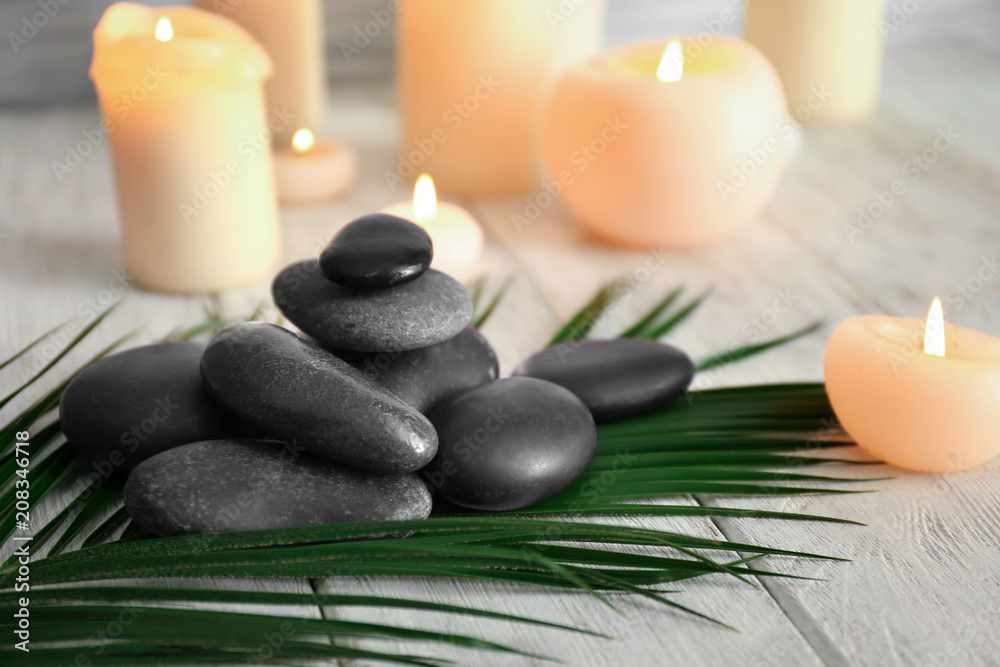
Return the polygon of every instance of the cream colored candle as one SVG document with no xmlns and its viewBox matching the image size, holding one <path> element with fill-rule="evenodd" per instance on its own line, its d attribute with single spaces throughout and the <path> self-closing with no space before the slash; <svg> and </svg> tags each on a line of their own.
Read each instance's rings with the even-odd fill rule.
<svg viewBox="0 0 1000 667">
<path fill-rule="evenodd" d="M 433 181 L 429 175 L 423 175 L 417 180 L 412 201 L 403 202 L 387 208 L 382 212 L 408 220 L 423 227 L 432 240 L 434 253 L 432 267 L 461 281 L 467 281 L 476 277 L 482 271 L 481 258 L 484 247 L 484 236 L 481 226 L 467 210 L 453 204 L 438 201 Z"/>
<path fill-rule="evenodd" d="M 943 472 L 964 470 L 981 464 L 1000 454 L 1000 339 L 942 322 L 939 301 L 927 321 L 874 316 L 849 318 L 834 330 L 827 347 L 825 367 L 827 391 L 839 421 L 862 448 L 881 460 L 912 471 Z"/>
<path fill-rule="evenodd" d="M 195 4 L 232 20 L 244 27 L 265 47 L 274 64 L 274 74 L 266 84 L 267 103 L 271 113 L 290 118 L 290 122 L 275 133 L 275 145 L 281 147 L 288 146 L 296 130 L 302 128 L 323 129 L 326 99 L 326 70 L 322 0 L 195 0 Z"/>
<path fill-rule="evenodd" d="M 885 4 L 885 0 L 749 0 L 744 27 L 746 39 L 757 46 L 774 64 L 782 79 L 791 110 L 804 122 L 849 122 L 864 119 L 873 112 L 877 104 L 882 61 L 883 41 L 879 26 Z"/>
<path fill-rule="evenodd" d="M 150 8 L 121 2 L 109 8 L 94 32 L 94 58 L 90 72 L 97 90 L 114 161 L 126 267 L 140 284 L 156 290 L 186 293 L 210 292 L 253 282 L 271 274 L 280 256 L 280 234 L 268 129 L 263 102 L 262 82 L 272 69 L 267 55 L 244 29 L 213 14 L 189 7 Z"/>
<path fill-rule="evenodd" d="M 353 149 L 330 140 L 317 140 L 309 128 L 302 128 L 295 133 L 289 147 L 278 150 L 275 156 L 276 179 L 279 198 L 282 204 L 295 205 L 314 203 L 345 196 L 350 192 L 356 180 L 357 156 Z"/>
<path fill-rule="evenodd" d="M 635 44 L 609 50 L 568 69 L 555 85 L 545 117 L 543 143 L 548 165 L 568 207 L 590 231 L 606 241 L 627 246 L 686 248 L 727 238 L 755 218 L 770 198 L 785 168 L 793 133 L 778 75 L 759 51 L 742 40 L 721 37 L 702 47 L 694 37 Z"/>
<path fill-rule="evenodd" d="M 470 195 L 500 195 L 533 190 L 540 180 L 539 133 L 542 104 L 552 75 L 568 60 L 597 48 L 602 32 L 604 0 L 402 0 L 398 23 L 398 79 L 403 141 L 396 169 L 387 174 L 387 182 L 393 187 L 426 171 L 431 174 L 442 191 Z"/>
</svg>

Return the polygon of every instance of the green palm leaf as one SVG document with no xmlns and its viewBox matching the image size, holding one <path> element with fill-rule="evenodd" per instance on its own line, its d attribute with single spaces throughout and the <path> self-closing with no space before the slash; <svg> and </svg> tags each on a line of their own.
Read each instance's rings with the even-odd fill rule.
<svg viewBox="0 0 1000 667">
<path fill-rule="evenodd" d="M 125 604 L 141 607 L 147 619 L 124 642 L 102 646 L 102 664 L 215 664 L 244 659 L 259 641 L 261 624 L 276 619 L 244 613 L 162 608 L 163 602 L 398 607 L 485 617 L 592 634 L 587 630 L 552 622 L 435 603 L 370 596 L 308 595 L 204 589 L 164 589 L 153 584 L 116 588 L 67 584 L 125 578 L 195 577 L 248 578 L 400 577 L 405 576 L 481 579 L 587 592 L 610 604 L 604 592 L 628 592 L 726 627 L 731 626 L 667 599 L 659 585 L 720 573 L 749 582 L 748 577 L 798 577 L 748 566 L 753 559 L 773 555 L 841 560 L 835 557 L 619 525 L 574 521 L 565 518 L 687 516 L 853 523 L 847 519 L 747 509 L 646 503 L 649 499 L 701 495 L 760 495 L 865 492 L 829 487 L 876 479 L 815 474 L 819 466 L 860 463 L 817 453 L 846 443 L 825 436 L 836 424 L 822 384 L 796 384 L 692 392 L 666 410 L 626 422 L 600 426 L 598 452 L 587 472 L 564 492 L 536 506 L 502 515 L 471 512 L 439 503 L 428 521 L 314 526 L 239 534 L 150 539 L 120 507 L 103 521 L 97 519 L 120 501 L 120 482 L 107 482 L 78 498 L 34 534 L 39 548 L 63 531 L 46 558 L 33 562 L 33 664 L 61 664 L 94 647 L 92 629 Z M 433 658 L 370 652 L 338 645 L 340 637 L 373 637 L 432 642 L 528 656 L 529 652 L 475 638 L 374 624 L 279 616 L 309 629 L 274 653 L 277 660 L 359 658 L 406 664 L 441 664 Z M 83 469 L 79 458 L 62 442 L 59 424 L 49 418 L 66 385 L 65 381 L 0 429 L 0 496 L 8 500 L 16 468 L 12 454 L 15 432 L 28 429 L 33 433 L 32 499 L 41 503 L 61 481 Z M 707 301 L 707 294 L 673 311 L 683 291 L 678 287 L 621 334 L 625 337 L 662 338 L 688 319 Z M 554 336 L 550 344 L 586 339 L 622 293 L 617 281 L 604 287 Z M 811 333 L 818 324 L 789 335 L 708 358 L 698 364 L 702 370 L 740 361 Z M 234 321 L 223 316 L 219 303 L 212 303 L 202 324 L 172 332 L 169 340 L 184 340 L 213 332 Z M 508 279 L 475 318 L 480 327 L 496 310 L 510 286 Z M 736 561 L 717 561 L 702 554 L 736 551 L 752 555 Z M 17 596 L 0 590 L 0 606 L 9 620 Z M 7 402 L 50 370 L 57 359 L 2 400 Z M 11 560 L 0 571 L 0 585 L 11 585 L 15 571 Z M 0 513 L 0 530 L 9 537 L 14 516 Z M 97 326 L 98 321 L 72 340 L 62 357 Z M 483 303 L 485 283 L 474 285 L 477 306 Z M 391 533 L 413 533 L 406 539 L 375 539 Z M 23 356 L 31 346 L 0 365 L 0 370 Z M 82 541 L 82 549 L 64 552 L 74 540 Z M 600 486 L 607 487 L 592 497 L 587 492 Z M 0 648 L 0 657 L 20 657 Z M 106 542 L 122 529 L 118 542 Z M 61 588 L 34 588 L 57 583 Z"/>
</svg>

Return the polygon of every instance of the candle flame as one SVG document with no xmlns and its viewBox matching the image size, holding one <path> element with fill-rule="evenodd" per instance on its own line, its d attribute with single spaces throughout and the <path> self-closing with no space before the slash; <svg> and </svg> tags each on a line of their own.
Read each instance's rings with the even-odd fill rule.
<svg viewBox="0 0 1000 667">
<path fill-rule="evenodd" d="M 167 17 L 161 17 L 157 23 L 155 30 L 155 35 L 156 39 L 162 42 L 170 41 L 173 38 L 174 34 L 171 22 Z"/>
<path fill-rule="evenodd" d="M 679 81 L 683 78 L 684 70 L 684 55 L 682 42 L 678 40 L 671 40 L 667 45 L 657 71 L 657 75 L 660 80 L 666 82 L 675 82 Z"/>
<path fill-rule="evenodd" d="M 302 128 L 297 131 L 293 136 L 292 143 L 293 149 L 298 153 L 306 153 L 314 146 L 315 140 L 314 134 L 308 129 Z"/>
<path fill-rule="evenodd" d="M 413 207 L 415 222 L 421 222 L 426 221 L 434 217 L 437 211 L 437 198 L 433 179 L 427 174 L 423 174 L 418 179 L 414 188 Z"/>
<path fill-rule="evenodd" d="M 924 351 L 926 354 L 940 357 L 945 357 L 945 342 L 944 319 L 943 308 L 939 297 L 935 297 L 928 314 L 925 331 L 924 344 Z"/>
</svg>

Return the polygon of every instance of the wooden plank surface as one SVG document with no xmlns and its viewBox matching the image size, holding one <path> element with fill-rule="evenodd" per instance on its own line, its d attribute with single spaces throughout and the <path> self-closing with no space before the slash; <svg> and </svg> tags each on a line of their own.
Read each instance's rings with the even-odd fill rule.
<svg viewBox="0 0 1000 667">
<path fill-rule="evenodd" d="M 953 322 L 993 333 L 1000 332 L 1000 291 L 988 279 L 960 306 L 946 297 L 971 280 L 1000 247 L 1000 64 L 991 57 L 965 51 L 899 51 L 887 64 L 883 110 L 870 123 L 858 128 L 808 128 L 803 149 L 762 219 L 725 245 L 672 256 L 657 271 L 643 271 L 648 254 L 613 251 L 586 238 L 560 205 L 549 208 L 539 222 L 519 234 L 509 216 L 524 209 L 522 199 L 465 202 L 486 225 L 490 243 L 486 264 L 493 286 L 509 275 L 517 276 L 512 293 L 484 331 L 498 349 L 505 372 L 540 345 L 600 284 L 629 275 L 635 287 L 600 330 L 611 335 L 670 288 L 683 283 L 692 295 L 714 287 L 714 297 L 672 340 L 698 357 L 752 341 L 759 320 L 768 322 L 766 336 L 788 332 L 821 317 L 829 323 L 821 333 L 764 357 L 698 378 L 698 387 L 821 379 L 825 334 L 842 318 L 861 311 L 921 316 L 934 294 L 941 294 Z M 691 519 L 651 520 L 647 525 L 851 557 L 851 565 L 773 559 L 773 566 L 829 580 L 817 582 L 767 580 L 760 591 L 717 576 L 683 584 L 678 601 L 737 625 L 743 632 L 734 634 L 643 602 L 624 601 L 625 619 L 584 595 L 549 593 L 487 583 L 338 579 L 319 583 L 320 590 L 373 592 L 461 603 L 573 623 L 618 635 L 623 641 L 611 643 L 520 626 L 393 612 L 399 623 L 484 636 L 583 665 L 650 664 L 749 665 L 993 665 L 1000 655 L 1000 484 L 1000 462 L 947 477 L 895 473 L 898 479 L 877 483 L 878 495 L 718 501 L 728 505 L 827 514 L 865 521 L 870 527 Z M 115 273 L 121 266 L 110 166 L 102 148 L 59 183 L 50 164 L 99 121 L 95 108 L 81 106 L 36 112 L 0 111 L 0 359 L 72 314 L 83 316 L 119 288 Z M 362 153 L 360 187 L 345 201 L 283 212 L 287 261 L 307 256 L 346 221 L 404 197 L 386 190 L 379 174 L 395 162 L 396 126 L 390 89 L 339 89 L 328 126 Z M 126 301 L 89 345 L 70 356 L 67 369 L 127 329 L 138 328 L 137 341 L 150 341 L 183 322 L 198 321 L 204 301 L 154 295 L 129 289 Z M 896 178 L 907 178 L 907 192 L 859 236 L 844 230 Z M 949 128 L 959 136 L 916 181 L 907 175 L 906 164 Z M 223 296 L 224 307 L 233 314 L 247 312 L 268 293 L 262 285 Z M 57 340 L 39 355 L 7 370 L 0 381 L 12 382 L 60 349 Z M 451 655 L 465 664 L 515 665 L 524 661 L 459 651 Z M 232 584 L 305 592 L 309 582 L 264 582 Z M 325 611 L 343 618 L 389 618 L 357 609 Z M 1 414 L 7 416 L 51 386 L 42 384 Z M 790 307 L 778 315 L 773 307 L 780 298 Z"/>
</svg>

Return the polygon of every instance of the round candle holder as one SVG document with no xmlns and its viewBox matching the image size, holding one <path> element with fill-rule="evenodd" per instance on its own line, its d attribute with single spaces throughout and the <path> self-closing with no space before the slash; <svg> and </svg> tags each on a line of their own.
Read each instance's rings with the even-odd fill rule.
<svg viewBox="0 0 1000 667">
<path fill-rule="evenodd" d="M 587 229 L 606 241 L 625 246 L 687 248 L 726 239 L 754 219 L 768 202 L 785 168 L 795 127 L 789 120 L 780 79 L 768 60 L 750 44 L 735 38 L 717 37 L 704 46 L 695 38 L 639 43 L 610 50 L 569 68 L 555 84 L 545 115 L 543 146 L 552 177 L 562 186 L 564 202 Z"/>
<path fill-rule="evenodd" d="M 927 472 L 945 472 L 965 470 L 984 463 L 1000 453 L 1000 339 L 953 325 L 945 325 L 945 357 L 924 352 L 924 320 L 866 316 L 846 319 L 833 331 L 826 351 L 825 370 L 827 391 L 838 420 L 860 447 L 877 458 L 905 469 Z"/>
</svg>

